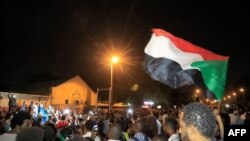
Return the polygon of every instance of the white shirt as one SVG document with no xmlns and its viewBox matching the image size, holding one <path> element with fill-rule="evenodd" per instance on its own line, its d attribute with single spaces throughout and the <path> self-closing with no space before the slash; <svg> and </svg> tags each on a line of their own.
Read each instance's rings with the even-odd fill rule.
<svg viewBox="0 0 250 141">
<path fill-rule="evenodd" d="M 32 106 L 32 113 L 31 113 L 33 118 L 36 118 L 38 114 L 38 108 L 36 104 L 35 104 L 33 105 Z"/>
<path fill-rule="evenodd" d="M 241 120 L 239 116 L 235 115 L 230 113 L 229 115 L 230 119 L 230 125 L 242 125 L 243 124 L 243 120 Z"/>
<path fill-rule="evenodd" d="M 85 137 L 91 137 L 92 135 L 92 133 L 91 132 L 87 132 L 87 133 L 82 136 Z M 93 140 L 97 141 L 101 141 L 99 136 L 95 136 L 95 139 Z"/>
<path fill-rule="evenodd" d="M 169 141 L 180 141 L 180 137 L 179 134 L 174 134 L 170 136 L 168 140 Z"/>
<path fill-rule="evenodd" d="M 0 141 L 16 141 L 16 138 L 17 134 L 9 134 L 5 133 L 1 135 L 0 136 Z"/>
<path fill-rule="evenodd" d="M 162 126 L 159 120 L 157 118 L 156 123 L 157 121 L 158 134 L 159 136 L 161 133 L 161 128 Z"/>
</svg>

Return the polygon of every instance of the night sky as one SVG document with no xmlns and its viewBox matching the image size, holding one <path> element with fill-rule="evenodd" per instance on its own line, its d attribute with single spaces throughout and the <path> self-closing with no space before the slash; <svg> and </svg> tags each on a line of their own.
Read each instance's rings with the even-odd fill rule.
<svg viewBox="0 0 250 141">
<path fill-rule="evenodd" d="M 54 0 L 32 1 L 17 1 L 7 0 L 1 2 L 1 30 L 0 91 L 15 91 L 15 87 L 29 86 L 29 84 L 58 79 L 67 79 L 79 74 L 92 89 L 109 87 L 110 79 L 110 66 L 107 58 L 114 52 L 122 57 L 122 61 L 114 66 L 114 92 L 119 99 L 138 93 L 142 97 L 146 95 L 154 95 L 154 93 L 164 93 L 160 90 L 164 86 L 159 83 L 152 80 L 146 75 L 142 68 L 142 63 L 144 56 L 144 49 L 151 36 L 151 28 L 161 28 L 170 32 L 175 35 L 180 37 L 204 48 L 225 56 L 230 56 L 227 86 L 233 86 L 235 82 L 243 78 L 249 78 L 250 67 L 249 63 L 250 31 L 249 3 L 242 1 L 232 1 L 228 2 L 222 1 L 202 2 L 158 0 L 91 0 L 87 1 L 81 0 Z M 139 88 L 136 92 L 130 90 L 134 84 L 138 84 Z"/>
</svg>

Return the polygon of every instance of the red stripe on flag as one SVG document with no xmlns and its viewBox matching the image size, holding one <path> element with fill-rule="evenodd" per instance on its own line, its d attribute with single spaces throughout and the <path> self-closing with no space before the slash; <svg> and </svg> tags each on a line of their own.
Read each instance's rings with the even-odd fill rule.
<svg viewBox="0 0 250 141">
<path fill-rule="evenodd" d="M 177 47 L 181 50 L 185 52 L 193 53 L 198 54 L 200 54 L 203 58 L 205 60 L 225 60 L 229 58 L 228 56 L 222 56 L 214 53 L 208 50 L 204 49 L 189 42 L 185 40 L 175 36 L 170 33 L 165 31 L 161 29 L 153 29 L 153 33 L 157 36 L 164 36 L 170 39 L 175 45 Z"/>
</svg>

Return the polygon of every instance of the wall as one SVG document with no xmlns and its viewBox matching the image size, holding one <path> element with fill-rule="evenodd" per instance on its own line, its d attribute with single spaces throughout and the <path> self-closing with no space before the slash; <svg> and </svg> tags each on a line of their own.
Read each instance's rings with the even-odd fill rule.
<svg viewBox="0 0 250 141">
<path fill-rule="evenodd" d="M 21 106 L 24 101 L 25 101 L 27 105 L 30 105 L 31 101 L 35 102 L 36 103 L 43 103 L 45 105 L 46 103 L 47 107 L 50 103 L 50 96 L 38 95 L 31 94 L 15 93 L 10 93 L 12 96 L 12 94 L 15 95 L 17 104 L 19 106 Z M 0 107 L 4 107 L 7 108 L 8 106 L 9 99 L 8 96 L 9 92 L 0 92 L 0 95 L 4 98 L 0 100 Z"/>
<path fill-rule="evenodd" d="M 96 104 L 96 95 L 88 86 L 79 76 L 77 76 L 69 80 L 62 84 L 52 88 L 52 105 L 74 105 L 84 105 L 85 103 L 85 101 L 87 101 L 87 105 L 91 106 Z"/>
</svg>

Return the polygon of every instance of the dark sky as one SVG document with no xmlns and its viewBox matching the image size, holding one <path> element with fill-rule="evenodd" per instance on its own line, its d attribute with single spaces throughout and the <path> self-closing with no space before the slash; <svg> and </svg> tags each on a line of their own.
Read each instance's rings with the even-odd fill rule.
<svg viewBox="0 0 250 141">
<path fill-rule="evenodd" d="M 21 86 L 29 82 L 44 81 L 47 79 L 66 79 L 79 74 L 95 91 L 97 87 L 103 88 L 109 86 L 110 76 L 110 68 L 107 64 L 108 62 L 106 58 L 114 51 L 123 57 L 123 61 L 115 66 L 114 80 L 116 92 L 124 96 L 132 91 L 129 90 L 133 84 L 138 84 L 140 90 L 145 90 L 152 91 L 159 83 L 152 81 L 144 72 L 141 66 L 143 59 L 144 48 L 151 37 L 151 29 L 156 27 L 164 29 L 195 44 L 219 54 L 230 56 L 227 85 L 233 85 L 233 82 L 243 77 L 249 77 L 250 67 L 248 62 L 250 53 L 248 48 L 250 47 L 250 18 L 248 13 L 250 13 L 249 4 L 243 1 L 233 1 L 227 2 L 218 0 L 207 2 L 188 1 L 148 0 L 90 0 L 86 1 L 82 0 L 53 0 L 31 1 L 17 1 L 7 0 L 1 2 L 1 58 L 0 85 L 3 90 L 7 87 Z"/>
</svg>

